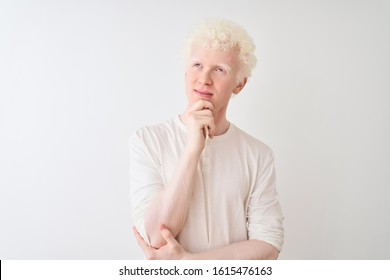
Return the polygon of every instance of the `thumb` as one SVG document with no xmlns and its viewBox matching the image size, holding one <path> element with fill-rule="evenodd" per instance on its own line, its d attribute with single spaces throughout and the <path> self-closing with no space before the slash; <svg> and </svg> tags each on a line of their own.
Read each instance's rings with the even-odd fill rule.
<svg viewBox="0 0 390 280">
<path fill-rule="evenodd" d="M 178 243 L 167 227 L 164 225 L 160 225 L 160 229 L 162 236 L 167 242 L 169 244 L 173 245 Z"/>
</svg>

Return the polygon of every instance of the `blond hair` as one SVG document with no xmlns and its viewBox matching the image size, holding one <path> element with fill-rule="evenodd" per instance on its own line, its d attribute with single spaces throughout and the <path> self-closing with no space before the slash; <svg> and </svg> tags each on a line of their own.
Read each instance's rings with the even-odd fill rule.
<svg viewBox="0 0 390 280">
<path fill-rule="evenodd" d="M 255 67 L 257 60 L 254 54 L 255 46 L 252 39 L 244 28 L 233 22 L 223 19 L 213 20 L 207 19 L 196 28 L 190 35 L 185 42 L 183 52 L 185 63 L 189 59 L 191 50 L 194 45 L 197 45 L 207 49 L 225 52 L 233 50 L 237 50 L 240 63 L 239 67 L 239 71 L 237 76 L 237 80 L 240 81 L 244 78 L 250 78 L 252 70 Z"/>
</svg>

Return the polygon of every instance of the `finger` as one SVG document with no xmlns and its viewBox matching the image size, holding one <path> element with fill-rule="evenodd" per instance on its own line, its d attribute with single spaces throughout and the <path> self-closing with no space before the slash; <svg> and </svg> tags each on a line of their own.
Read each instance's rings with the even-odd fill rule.
<svg viewBox="0 0 390 280">
<path fill-rule="evenodd" d="M 213 137 L 215 134 L 216 127 L 214 122 L 213 122 L 209 124 L 208 129 L 209 137 L 212 138 L 213 138 Z"/>
<path fill-rule="evenodd" d="M 201 116 L 201 119 L 199 119 L 199 126 L 203 131 L 205 137 L 207 136 L 211 138 L 214 136 L 216 127 L 214 121 L 215 120 L 211 117 L 205 116 Z"/>
<path fill-rule="evenodd" d="M 145 241 L 136 228 L 133 225 L 133 231 L 136 238 L 137 242 L 141 248 L 145 253 L 149 251 L 151 249 L 150 247 Z"/>
<path fill-rule="evenodd" d="M 204 129 L 204 137 L 210 137 L 211 139 L 209 131 L 209 126 L 205 126 Z"/>
<path fill-rule="evenodd" d="M 205 116 L 210 117 L 212 118 L 213 116 L 212 111 L 207 109 L 202 109 L 204 110 L 194 111 L 193 114 L 195 116 Z"/>
<path fill-rule="evenodd" d="M 178 244 L 177 240 L 175 239 L 169 230 L 165 225 L 160 225 L 160 229 L 162 236 L 167 242 L 167 244 L 174 245 Z"/>
<path fill-rule="evenodd" d="M 209 110 L 206 110 L 202 111 L 198 111 L 193 113 L 192 119 L 193 123 L 200 128 L 203 128 L 204 126 L 208 126 L 213 124 L 214 123 L 214 119 L 210 111 Z"/>
<path fill-rule="evenodd" d="M 203 110 L 207 109 L 213 111 L 214 109 L 213 104 L 211 102 L 204 100 L 200 100 L 196 102 L 192 105 L 192 106 L 190 111 L 194 111 Z"/>
<path fill-rule="evenodd" d="M 214 119 L 212 116 L 204 115 L 200 115 L 199 117 L 198 115 L 199 127 L 204 130 L 203 131 L 205 135 L 211 138 L 214 136 L 216 128 L 215 124 Z"/>
</svg>

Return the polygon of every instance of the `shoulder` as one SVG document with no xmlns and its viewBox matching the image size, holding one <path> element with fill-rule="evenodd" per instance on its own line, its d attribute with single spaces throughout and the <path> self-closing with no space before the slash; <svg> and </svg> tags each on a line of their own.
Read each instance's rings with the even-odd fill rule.
<svg viewBox="0 0 390 280">
<path fill-rule="evenodd" d="M 270 146 L 269 146 L 265 143 L 257 138 L 253 136 L 236 126 L 234 126 L 236 136 L 238 141 L 247 149 L 252 152 L 257 153 L 261 153 L 262 155 L 266 155 L 272 157 L 273 157 L 273 152 Z"/>
<path fill-rule="evenodd" d="M 131 134 L 130 139 L 130 143 L 138 142 L 142 142 L 146 144 L 151 144 L 154 142 L 158 142 L 166 140 L 178 134 L 181 128 L 176 117 L 163 122 L 151 125 L 145 126 L 136 130 L 136 131 Z"/>
</svg>

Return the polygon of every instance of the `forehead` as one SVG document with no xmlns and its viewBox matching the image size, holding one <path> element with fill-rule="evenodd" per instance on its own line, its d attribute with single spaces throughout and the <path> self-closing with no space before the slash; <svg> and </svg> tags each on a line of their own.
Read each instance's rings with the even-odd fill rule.
<svg viewBox="0 0 390 280">
<path fill-rule="evenodd" d="M 226 64 L 231 66 L 232 67 L 238 66 L 239 61 L 238 56 L 238 51 L 234 49 L 229 50 L 225 51 L 215 50 L 210 49 L 195 45 L 191 49 L 190 56 L 190 60 L 198 60 L 204 63 L 209 64 Z"/>
</svg>

